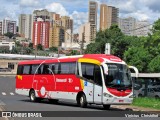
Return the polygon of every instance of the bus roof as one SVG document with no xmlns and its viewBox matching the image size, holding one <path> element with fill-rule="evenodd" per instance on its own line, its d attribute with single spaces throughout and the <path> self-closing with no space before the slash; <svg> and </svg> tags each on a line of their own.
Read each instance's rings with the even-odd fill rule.
<svg viewBox="0 0 160 120">
<path fill-rule="evenodd" d="M 21 64 L 39 64 L 43 62 L 47 63 L 56 62 L 74 62 L 78 60 L 79 58 L 83 58 L 86 59 L 84 58 L 94 59 L 98 60 L 100 62 L 104 62 L 106 60 L 114 62 L 122 62 L 122 61 L 121 59 L 117 57 L 112 55 L 100 54 L 87 54 L 83 55 L 71 56 L 68 56 L 57 58 L 42 60 L 31 60 L 23 61 L 19 62 L 19 66 Z"/>
</svg>

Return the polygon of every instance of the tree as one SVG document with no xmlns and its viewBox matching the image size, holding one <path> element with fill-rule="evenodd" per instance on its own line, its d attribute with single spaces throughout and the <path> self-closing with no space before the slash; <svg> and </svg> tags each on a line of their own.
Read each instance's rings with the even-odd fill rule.
<svg viewBox="0 0 160 120">
<path fill-rule="evenodd" d="M 32 53 L 32 49 L 29 47 L 27 48 L 25 48 L 25 54 L 31 54 Z"/>
<path fill-rule="evenodd" d="M 58 48 L 56 47 L 50 47 L 49 50 L 53 52 L 57 52 L 58 50 Z"/>
<path fill-rule="evenodd" d="M 133 47 L 129 48 L 126 52 L 125 50 L 124 56 L 124 60 L 128 63 L 126 64 L 132 65 L 137 67 L 140 72 L 148 72 L 148 71 L 147 67 L 149 62 L 150 62 L 151 58 L 151 56 L 146 48 L 142 47 Z"/>
<path fill-rule="evenodd" d="M 160 72 L 160 55 L 157 56 L 153 59 L 151 61 L 148 66 L 148 70 L 151 72 Z"/>
<path fill-rule="evenodd" d="M 37 50 L 43 50 L 43 46 L 40 44 L 37 45 Z"/>
<path fill-rule="evenodd" d="M 11 38 L 15 35 L 13 33 L 9 32 L 5 33 L 4 35 L 10 38 Z"/>
<path fill-rule="evenodd" d="M 29 48 L 32 49 L 33 49 L 33 43 L 29 43 Z"/>
</svg>

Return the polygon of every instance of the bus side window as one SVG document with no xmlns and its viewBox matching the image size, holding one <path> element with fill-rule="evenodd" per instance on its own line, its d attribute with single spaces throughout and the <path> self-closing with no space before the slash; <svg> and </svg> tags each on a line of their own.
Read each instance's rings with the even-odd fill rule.
<svg viewBox="0 0 160 120">
<path fill-rule="evenodd" d="M 76 70 L 75 72 L 76 68 L 76 62 L 72 62 L 74 63 L 69 63 L 69 73 L 71 74 L 75 74 Z"/>
<path fill-rule="evenodd" d="M 58 74 L 59 72 L 59 63 L 55 63 L 57 64 L 54 64 L 54 70 L 52 70 L 54 74 Z"/>
<path fill-rule="evenodd" d="M 21 65 L 19 65 L 17 71 L 17 75 L 19 75 L 23 74 L 23 66 Z"/>
<path fill-rule="evenodd" d="M 50 65 L 44 65 L 43 70 L 43 74 L 49 74 L 49 68 L 48 70 L 49 66 Z"/>
<path fill-rule="evenodd" d="M 23 73 L 21 73 L 27 75 L 30 74 L 30 65 L 24 65 L 23 69 Z"/>
<path fill-rule="evenodd" d="M 36 65 L 32 65 L 31 72 L 31 74 L 39 74 L 38 70 L 40 69 L 38 69 L 39 65 L 38 64 Z"/>
<path fill-rule="evenodd" d="M 102 79 L 100 66 L 96 65 L 95 64 L 94 75 L 94 79 L 95 83 L 101 86 L 102 86 Z"/>
</svg>

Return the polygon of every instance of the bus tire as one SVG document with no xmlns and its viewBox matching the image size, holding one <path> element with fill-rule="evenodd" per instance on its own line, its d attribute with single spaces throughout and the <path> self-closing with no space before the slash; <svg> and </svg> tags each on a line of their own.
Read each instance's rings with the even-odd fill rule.
<svg viewBox="0 0 160 120">
<path fill-rule="evenodd" d="M 41 99 L 36 98 L 35 91 L 33 90 L 31 90 L 29 94 L 30 101 L 33 102 L 39 101 Z"/>
<path fill-rule="evenodd" d="M 80 98 L 79 96 L 79 106 L 83 108 L 87 107 L 87 103 L 86 96 L 84 94 L 81 94 Z"/>
<path fill-rule="evenodd" d="M 110 105 L 103 105 L 103 107 L 105 110 L 109 110 L 110 109 Z"/>
</svg>

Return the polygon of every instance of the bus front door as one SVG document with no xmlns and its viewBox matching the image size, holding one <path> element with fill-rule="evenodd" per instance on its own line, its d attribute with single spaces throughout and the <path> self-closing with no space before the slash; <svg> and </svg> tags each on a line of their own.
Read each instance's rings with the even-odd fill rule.
<svg viewBox="0 0 160 120">
<path fill-rule="evenodd" d="M 101 104 L 102 102 L 102 96 L 103 98 L 102 91 L 102 81 L 101 70 L 100 66 L 96 65 L 95 64 L 94 77 L 94 88 L 93 93 L 94 91 L 94 103 Z"/>
</svg>

